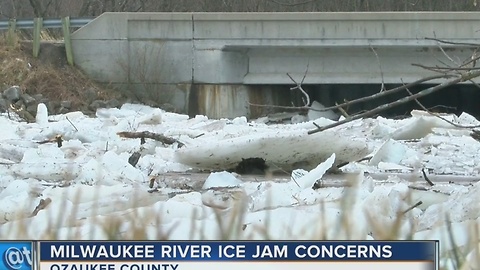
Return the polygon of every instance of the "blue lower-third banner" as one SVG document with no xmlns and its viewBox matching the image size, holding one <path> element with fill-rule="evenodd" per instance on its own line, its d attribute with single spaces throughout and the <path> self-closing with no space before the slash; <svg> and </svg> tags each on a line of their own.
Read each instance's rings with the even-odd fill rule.
<svg viewBox="0 0 480 270">
<path fill-rule="evenodd" d="M 2 255 L 2 263 L 0 269 L 15 270 L 28 269 L 73 270 L 193 270 L 199 269 L 220 270 L 227 268 L 231 270 L 243 270 L 249 267 L 257 269 L 288 270 L 301 267 L 302 270 L 331 269 L 356 269 L 360 266 L 372 269 L 438 269 L 438 241 L 45 241 L 33 242 L 0 242 L 0 251 Z"/>
<path fill-rule="evenodd" d="M 405 261 L 434 260 L 436 247 L 435 242 L 423 241 L 308 241 L 301 242 L 297 241 L 280 242 L 276 241 L 237 241 L 233 242 L 219 241 L 172 241 L 158 242 L 150 241 L 143 242 L 137 241 L 131 242 L 109 241 L 111 242 L 84 241 L 72 242 L 55 241 L 51 242 L 41 242 L 39 251 L 40 261 L 75 261 L 79 260 L 100 261 L 253 261 L 296 261 L 301 260 L 346 261 L 350 260 L 361 261 L 375 261 L 382 260 Z"/>
</svg>

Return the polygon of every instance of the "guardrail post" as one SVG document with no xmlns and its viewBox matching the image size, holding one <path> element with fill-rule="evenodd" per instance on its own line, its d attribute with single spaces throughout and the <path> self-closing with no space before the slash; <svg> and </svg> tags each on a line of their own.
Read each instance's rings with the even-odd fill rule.
<svg viewBox="0 0 480 270">
<path fill-rule="evenodd" d="M 35 58 L 38 57 L 40 49 L 40 41 L 41 31 L 43 27 L 43 19 L 41 18 L 34 18 L 34 23 L 33 42 L 33 55 Z"/>
<path fill-rule="evenodd" d="M 14 46 L 16 41 L 16 19 L 13 19 L 9 20 L 9 26 L 7 40 L 9 46 Z"/>
<path fill-rule="evenodd" d="M 74 65 L 73 53 L 71 41 L 70 32 L 70 19 L 69 17 L 66 17 L 62 18 L 62 25 L 64 37 L 64 43 L 66 54 L 68 64 L 72 66 Z"/>
</svg>

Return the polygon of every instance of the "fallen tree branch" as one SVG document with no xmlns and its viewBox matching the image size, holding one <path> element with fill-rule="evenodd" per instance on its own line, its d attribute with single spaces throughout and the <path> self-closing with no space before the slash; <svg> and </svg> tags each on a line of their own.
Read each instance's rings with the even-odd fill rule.
<svg viewBox="0 0 480 270">
<path fill-rule="evenodd" d="M 480 71 L 474 71 L 472 72 L 467 72 L 456 78 L 451 80 L 448 80 L 438 85 L 423 90 L 416 94 L 402 98 L 393 102 L 381 105 L 373 109 L 363 113 L 355 115 L 349 118 L 315 129 L 308 132 L 308 134 L 312 134 L 326 130 L 335 127 L 339 126 L 352 121 L 366 117 L 372 116 L 380 112 L 397 106 L 402 104 L 416 99 L 433 93 L 440 90 L 452 85 L 467 81 L 480 76 Z"/>
<path fill-rule="evenodd" d="M 302 100 L 304 104 L 303 106 L 281 106 L 277 105 L 259 104 L 249 103 L 250 106 L 261 107 L 275 108 L 284 109 L 302 110 L 307 110 L 311 109 L 309 105 L 310 105 L 310 98 L 308 94 L 302 87 L 302 85 L 308 73 L 309 67 L 309 63 L 307 63 L 306 69 L 302 78 L 301 82 L 299 83 L 288 73 L 285 74 L 290 78 L 290 80 L 296 84 L 296 86 L 290 88 L 291 91 L 298 89 L 302 94 L 303 95 Z"/>
<path fill-rule="evenodd" d="M 480 127 L 480 125 L 466 126 L 455 123 L 436 113 L 432 112 L 421 103 L 418 99 L 414 99 L 415 102 L 424 110 L 431 115 L 436 117 L 454 126 L 454 127 L 461 128 L 471 129 Z M 413 95 L 411 91 L 407 88 L 406 90 L 409 94 L 411 96 Z"/>
<path fill-rule="evenodd" d="M 52 200 L 49 198 L 45 198 L 47 199 L 41 199 L 39 203 L 34 210 L 30 215 L 29 217 L 33 217 L 37 215 L 39 212 L 39 211 L 44 209 L 50 204 Z"/>
<path fill-rule="evenodd" d="M 412 66 L 415 66 L 423 68 L 429 70 L 437 72 L 446 72 L 442 70 L 451 71 L 463 71 L 480 70 L 480 67 L 446 67 L 434 66 L 436 67 L 430 66 L 426 66 L 421 64 L 417 64 L 413 63 Z"/>
<path fill-rule="evenodd" d="M 55 142 L 59 148 L 62 147 L 63 140 L 62 135 L 56 135 L 56 136 L 50 139 L 38 142 L 36 143 L 40 144 L 53 143 Z"/>
<path fill-rule="evenodd" d="M 480 59 L 480 55 L 477 56 L 476 53 L 477 55 L 477 51 L 476 49 L 473 56 L 472 54 L 472 58 L 468 61 L 462 64 L 460 67 L 464 67 L 470 64 L 472 64 L 472 67 L 475 67 L 476 66 L 476 62 Z"/>
<path fill-rule="evenodd" d="M 65 117 L 66 119 L 73 127 L 77 132 L 79 131 L 76 126 L 72 123 L 68 117 Z"/>
<path fill-rule="evenodd" d="M 368 96 L 348 101 L 337 105 L 324 108 L 317 110 L 320 111 L 326 111 L 340 108 L 345 106 L 349 106 L 355 104 L 368 101 L 389 95 L 396 93 L 409 87 L 412 87 L 420 84 L 426 82 L 437 79 L 447 79 L 455 76 L 453 75 L 447 75 L 444 74 L 440 75 L 436 75 L 428 77 L 423 78 L 405 85 L 394 88 Z"/>
<path fill-rule="evenodd" d="M 470 78 L 465 74 L 473 74 L 470 72 L 480 69 L 475 67 L 475 62 L 480 59 L 475 52 L 469 60 L 468 60 L 462 64 L 457 63 L 453 58 L 449 56 L 439 43 L 438 46 L 448 60 L 459 66 L 457 67 L 453 67 L 439 60 L 446 67 L 435 66 L 435 67 L 418 64 L 411 64 L 414 66 L 420 67 L 440 74 L 428 77 L 422 78 L 418 80 L 402 86 L 387 90 L 385 88 L 383 78 L 383 72 L 378 55 L 374 48 L 371 45 L 370 48 L 373 52 L 379 65 L 382 78 L 382 85 L 380 93 L 348 101 L 332 106 L 319 109 L 311 108 L 304 99 L 304 106 L 285 106 L 248 103 L 252 106 L 273 108 L 291 110 L 309 110 L 321 112 L 333 110 L 340 110 L 347 106 L 383 97 L 420 84 L 426 82 L 438 79 L 440 79 L 463 78 L 458 82 L 472 81 L 472 78 L 478 77 L 477 75 Z M 470 46 L 473 47 L 480 48 L 480 44 L 465 43 L 451 42 L 442 40 L 435 38 L 424 38 L 427 40 L 431 40 L 446 44 Z M 306 96 L 309 102 L 309 97 L 301 87 L 308 70 L 308 66 L 301 83 L 298 83 L 287 73 L 290 79 L 298 85 L 294 87 L 290 90 L 299 89 Z M 356 119 L 363 117 L 367 114 L 367 115 L 372 111 L 368 111 L 363 114 L 358 114 Z M 399 104 L 392 102 L 390 106 L 395 106 Z M 472 62 L 472 67 L 468 67 L 466 66 Z M 443 88 L 449 85 L 445 85 L 441 87 Z M 402 103 L 407 101 L 402 99 Z M 438 89 L 433 88 L 435 92 Z M 452 84 L 456 84 L 457 82 L 453 82 Z"/>
<path fill-rule="evenodd" d="M 170 145 L 176 143 L 178 143 L 179 148 L 184 146 L 184 144 L 176 139 L 171 137 L 168 137 L 162 134 L 150 132 L 148 131 L 144 131 L 142 132 L 120 132 L 116 133 L 121 137 L 128 138 L 140 138 L 142 142 L 143 141 L 147 138 L 155 140 L 160 142 L 164 144 Z"/>
<path fill-rule="evenodd" d="M 303 106 L 299 107 L 289 106 L 276 105 L 260 104 L 249 103 L 249 105 L 259 107 L 265 107 L 281 109 L 292 110 L 309 110 L 321 112 L 333 110 L 360 103 L 368 101 L 389 95 L 393 94 L 406 89 L 406 88 L 411 87 L 430 81 L 438 79 L 446 79 L 456 77 L 456 75 L 441 74 L 435 75 L 423 78 L 405 85 L 390 89 L 368 96 L 363 97 L 356 99 L 351 100 L 332 106 L 319 109 L 308 107 Z"/>
<path fill-rule="evenodd" d="M 302 87 L 302 84 L 305 78 L 306 74 L 305 72 L 305 74 L 300 83 L 297 83 L 289 73 L 287 73 L 287 75 L 293 82 L 297 84 L 295 87 L 290 88 L 290 90 L 293 90 L 298 89 L 303 95 L 302 100 L 304 104 L 303 107 L 309 108 L 310 102 L 310 98 L 308 94 L 306 93 Z M 308 65 L 307 67 L 307 72 L 308 70 Z"/>
<path fill-rule="evenodd" d="M 424 169 L 423 170 L 423 167 L 421 171 L 425 181 L 431 186 L 434 186 L 434 184 L 428 177 Z"/>
<path fill-rule="evenodd" d="M 408 208 L 401 213 L 404 214 L 405 214 L 417 207 L 421 205 L 422 204 L 424 203 L 422 201 L 418 201 L 418 202 Z"/>
<path fill-rule="evenodd" d="M 342 115 L 343 116 L 346 118 L 350 117 L 350 116 L 347 112 L 343 107 L 339 107 L 338 109 Z M 338 103 L 335 104 L 338 105 Z"/>
<path fill-rule="evenodd" d="M 451 57 L 443 48 L 440 43 L 441 42 L 437 42 L 438 47 L 446 58 L 452 63 L 459 67 L 462 65 L 460 64 Z M 442 62 L 444 61 L 439 60 L 439 62 L 448 67 L 450 67 L 450 65 Z M 434 36 L 436 39 L 435 33 Z"/>
</svg>

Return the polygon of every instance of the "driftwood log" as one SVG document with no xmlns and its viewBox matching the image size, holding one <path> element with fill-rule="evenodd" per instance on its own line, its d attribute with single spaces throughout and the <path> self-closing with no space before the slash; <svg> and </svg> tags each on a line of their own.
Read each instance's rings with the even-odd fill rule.
<svg viewBox="0 0 480 270">
<path fill-rule="evenodd" d="M 184 146 L 184 144 L 176 139 L 171 137 L 166 136 L 162 134 L 150 132 L 148 131 L 144 131 L 142 132 L 120 132 L 116 133 L 121 137 L 128 138 L 140 138 L 141 140 L 141 144 L 144 144 L 146 138 L 152 139 L 160 142 L 164 144 L 169 145 L 176 143 L 177 143 L 179 148 Z"/>
</svg>

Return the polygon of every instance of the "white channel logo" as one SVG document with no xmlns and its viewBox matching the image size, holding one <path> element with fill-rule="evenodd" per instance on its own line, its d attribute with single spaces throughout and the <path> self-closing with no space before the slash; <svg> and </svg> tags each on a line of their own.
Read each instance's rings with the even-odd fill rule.
<svg viewBox="0 0 480 270">
<path fill-rule="evenodd" d="M 16 270 L 21 269 L 25 262 L 26 262 L 27 265 L 31 266 L 32 264 L 31 251 L 26 248 L 28 247 L 22 247 L 21 250 L 19 248 L 15 247 L 10 247 L 3 254 L 4 258 L 3 258 L 6 265 L 9 269 L 10 270 Z"/>
</svg>

